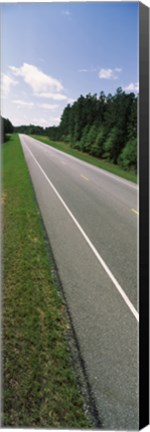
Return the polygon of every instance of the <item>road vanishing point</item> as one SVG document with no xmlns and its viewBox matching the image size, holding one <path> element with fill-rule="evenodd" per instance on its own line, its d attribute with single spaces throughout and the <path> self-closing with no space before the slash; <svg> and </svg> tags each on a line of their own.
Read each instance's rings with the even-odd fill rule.
<svg viewBox="0 0 150 432">
<path fill-rule="evenodd" d="M 84 363 L 90 387 L 95 403 L 102 429 L 129 430 L 138 430 L 138 324 L 139 318 L 137 293 L 137 253 L 138 211 L 137 207 L 138 187 L 132 183 L 53 148 L 25 135 L 19 135 L 41 213 L 56 263 L 77 338 L 79 347 Z"/>
</svg>

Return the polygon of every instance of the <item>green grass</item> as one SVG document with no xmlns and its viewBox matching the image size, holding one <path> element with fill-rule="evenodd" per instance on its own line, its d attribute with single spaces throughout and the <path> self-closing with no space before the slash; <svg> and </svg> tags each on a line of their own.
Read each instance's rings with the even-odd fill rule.
<svg viewBox="0 0 150 432">
<path fill-rule="evenodd" d="M 100 168 L 110 172 L 128 180 L 137 183 L 137 176 L 134 172 L 130 171 L 126 171 L 124 170 L 120 167 L 119 166 L 105 160 L 100 159 L 92 156 L 88 154 L 72 148 L 70 145 L 63 142 L 56 142 L 52 141 L 47 137 L 45 137 L 37 135 L 31 135 L 32 137 L 49 145 L 62 151 L 82 160 L 87 162 Z"/>
<path fill-rule="evenodd" d="M 77 385 L 77 380 L 67 342 L 68 325 L 63 302 L 52 280 L 50 259 L 47 252 L 47 247 L 44 232 L 30 179 L 19 140 L 18 136 L 13 134 L 3 146 L 3 190 L 2 195 L 3 217 L 3 258 L 4 264 L 3 287 L 3 350 L 2 354 L 3 366 L 3 418 L 2 423 L 4 427 L 75 428 L 85 428 L 90 427 L 90 422 L 85 415 L 83 407 L 84 401 Z"/>
</svg>

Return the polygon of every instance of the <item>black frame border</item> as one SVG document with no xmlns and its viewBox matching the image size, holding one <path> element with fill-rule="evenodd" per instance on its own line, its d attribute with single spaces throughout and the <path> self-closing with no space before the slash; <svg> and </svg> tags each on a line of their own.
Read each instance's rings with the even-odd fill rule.
<svg viewBox="0 0 150 432">
<path fill-rule="evenodd" d="M 139 294 L 140 316 L 139 339 L 139 411 L 139 428 L 141 429 L 149 424 L 149 8 L 143 4 L 139 2 L 139 58 L 140 62 L 139 73 Z"/>
</svg>

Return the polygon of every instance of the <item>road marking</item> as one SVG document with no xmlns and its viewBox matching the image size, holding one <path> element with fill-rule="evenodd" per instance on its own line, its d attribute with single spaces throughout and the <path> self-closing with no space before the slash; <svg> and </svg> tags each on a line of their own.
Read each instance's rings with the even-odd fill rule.
<svg viewBox="0 0 150 432">
<path fill-rule="evenodd" d="M 133 208 L 130 210 L 137 215 L 139 215 L 139 212 Z"/>
<path fill-rule="evenodd" d="M 79 175 L 85 180 L 88 181 L 88 178 L 82 174 Z"/>
<path fill-rule="evenodd" d="M 65 157 L 72 159 L 77 162 L 77 161 L 81 164 L 83 164 L 91 168 L 92 169 L 96 169 L 97 172 L 100 172 L 106 176 L 111 178 L 120 183 L 124 184 L 124 185 L 136 190 L 137 192 L 139 187 L 139 186 L 127 180 L 125 180 L 122 178 L 110 172 L 105 170 L 106 169 L 99 168 L 83 160 L 79 159 L 76 158 L 76 157 L 66 153 L 65 154 Z M 61 153 L 61 155 L 64 154 L 63 150 L 59 150 L 47 144 L 30 137 L 31 140 L 35 141 L 43 147 L 43 145 L 47 147 L 49 151 L 51 150 L 55 152 Z M 27 137 L 26 135 L 23 136 Z"/>
<path fill-rule="evenodd" d="M 95 247 L 92 243 L 79 223 L 72 213 L 67 205 L 53 184 L 50 180 L 45 172 L 35 157 L 32 152 L 28 147 L 26 143 L 25 145 L 33 158 L 35 162 L 41 171 L 51 187 L 62 204 L 79 230 L 96 257 L 99 262 L 113 283 L 117 290 L 120 294 L 126 304 L 138 322 L 139 322 L 139 315 L 137 311 L 122 288 L 115 277 L 113 275 L 111 271 L 103 259 L 100 255 Z"/>
</svg>

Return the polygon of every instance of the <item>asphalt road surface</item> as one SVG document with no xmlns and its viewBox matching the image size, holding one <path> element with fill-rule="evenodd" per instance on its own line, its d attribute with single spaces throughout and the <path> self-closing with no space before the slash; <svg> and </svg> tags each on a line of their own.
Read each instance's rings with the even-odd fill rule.
<svg viewBox="0 0 150 432">
<path fill-rule="evenodd" d="M 136 185 L 57 150 L 25 135 L 19 135 L 43 219 L 54 255 L 76 333 L 81 353 L 84 360 L 87 374 L 103 429 L 124 429 L 129 430 L 138 429 L 138 319 L 137 282 L 137 237 L 138 219 L 137 198 L 138 194 Z"/>
</svg>

